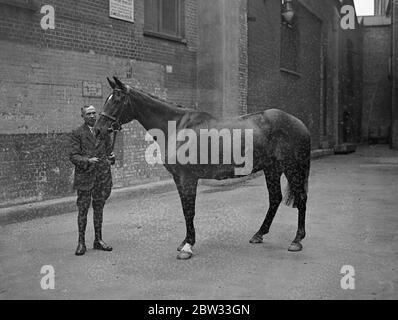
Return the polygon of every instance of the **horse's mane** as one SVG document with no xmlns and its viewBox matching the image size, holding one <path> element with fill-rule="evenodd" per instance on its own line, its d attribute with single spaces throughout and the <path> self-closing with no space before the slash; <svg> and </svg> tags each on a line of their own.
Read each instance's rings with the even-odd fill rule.
<svg viewBox="0 0 398 320">
<path fill-rule="evenodd" d="M 129 86 L 129 89 L 134 92 L 135 91 L 156 101 L 177 112 L 181 117 L 178 122 L 179 124 L 184 125 L 188 127 L 191 127 L 209 120 L 216 118 L 210 114 L 210 113 L 192 108 L 188 108 L 184 107 L 179 104 L 172 102 L 166 100 L 145 91 L 141 89 L 135 88 Z"/>
<path fill-rule="evenodd" d="M 160 97 L 145 91 L 141 89 L 129 86 L 129 89 L 134 91 L 138 91 L 138 92 L 162 103 L 165 104 L 170 107 L 175 108 L 181 109 L 181 111 L 191 111 L 200 112 L 202 111 L 191 108 L 187 108 L 181 105 L 174 102 L 171 102 L 161 98 Z"/>
</svg>

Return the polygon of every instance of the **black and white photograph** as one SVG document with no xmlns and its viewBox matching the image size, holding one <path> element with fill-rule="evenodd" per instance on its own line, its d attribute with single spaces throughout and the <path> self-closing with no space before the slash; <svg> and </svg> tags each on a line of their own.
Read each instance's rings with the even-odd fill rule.
<svg viewBox="0 0 398 320">
<path fill-rule="evenodd" d="M 398 0 L 0 0 L 0 301 L 31 300 L 116 300 L 143 301 L 132 309 L 139 319 L 260 315 L 258 301 L 309 301 L 398 300 Z"/>
</svg>

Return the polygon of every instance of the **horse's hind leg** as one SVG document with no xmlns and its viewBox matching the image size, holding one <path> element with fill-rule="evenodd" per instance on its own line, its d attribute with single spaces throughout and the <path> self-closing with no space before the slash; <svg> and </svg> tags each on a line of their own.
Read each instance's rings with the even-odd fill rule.
<svg viewBox="0 0 398 320">
<path fill-rule="evenodd" d="M 294 207 L 297 207 L 298 211 L 298 227 L 297 232 L 295 238 L 289 247 L 288 251 L 301 251 L 302 247 L 301 240 L 304 239 L 306 234 L 305 229 L 306 206 L 307 200 L 308 177 L 309 171 L 309 165 L 304 165 L 295 170 L 287 170 L 285 174 L 289 183 L 290 190 L 293 194 L 294 200 Z"/>
<path fill-rule="evenodd" d="M 282 200 L 281 183 L 280 179 L 281 177 L 281 173 L 275 167 L 270 170 L 264 170 L 265 177 L 268 190 L 269 194 L 269 208 L 264 221 L 261 226 L 258 232 L 251 238 L 250 243 L 263 243 L 263 235 L 267 234 L 280 204 Z"/>
<path fill-rule="evenodd" d="M 306 234 L 305 229 L 306 204 L 307 200 L 307 195 L 305 192 L 301 192 L 299 196 L 299 199 L 297 199 L 298 217 L 298 230 L 297 230 L 295 238 L 291 244 L 288 249 L 290 251 L 301 251 L 302 249 L 302 245 L 300 241 L 304 239 Z"/>
</svg>

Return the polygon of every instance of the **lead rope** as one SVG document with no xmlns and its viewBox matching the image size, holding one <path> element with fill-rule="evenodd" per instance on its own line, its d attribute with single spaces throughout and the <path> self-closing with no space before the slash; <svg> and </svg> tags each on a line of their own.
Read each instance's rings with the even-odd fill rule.
<svg viewBox="0 0 398 320">
<path fill-rule="evenodd" d="M 122 126 L 121 125 L 116 119 L 105 114 L 102 115 L 104 115 L 109 118 L 110 118 L 114 121 L 115 121 L 108 130 L 109 133 L 110 129 L 113 133 L 113 138 L 111 152 L 113 153 L 114 148 L 117 134 L 117 132 L 122 130 Z"/>
<path fill-rule="evenodd" d="M 117 134 L 118 130 L 114 130 L 113 133 L 113 139 L 112 144 L 111 153 L 113 153 L 114 148 Z"/>
<path fill-rule="evenodd" d="M 115 162 L 115 156 L 113 152 L 114 150 L 116 140 L 117 132 L 120 130 L 113 130 L 113 139 L 111 147 L 111 156 L 112 154 Z"/>
</svg>

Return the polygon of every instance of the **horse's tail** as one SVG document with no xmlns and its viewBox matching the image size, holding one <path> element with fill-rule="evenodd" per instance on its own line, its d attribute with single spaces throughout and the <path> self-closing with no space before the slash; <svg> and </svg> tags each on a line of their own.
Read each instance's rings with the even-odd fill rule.
<svg viewBox="0 0 398 320">
<path fill-rule="evenodd" d="M 283 201 L 286 206 L 297 208 L 297 198 L 302 195 L 299 193 L 305 192 L 306 196 L 308 193 L 308 184 L 310 169 L 310 159 L 306 163 L 299 167 L 297 171 L 293 173 L 295 176 L 291 178 L 287 175 L 288 181 L 284 194 Z"/>
<path fill-rule="evenodd" d="M 295 198 L 289 183 L 288 181 L 286 188 L 284 192 L 283 198 L 283 202 L 284 202 L 286 206 L 291 207 L 293 207 L 294 201 Z"/>
</svg>

